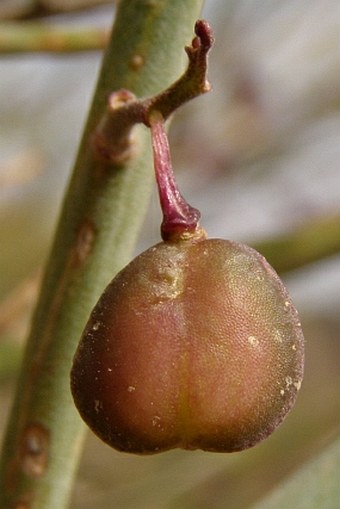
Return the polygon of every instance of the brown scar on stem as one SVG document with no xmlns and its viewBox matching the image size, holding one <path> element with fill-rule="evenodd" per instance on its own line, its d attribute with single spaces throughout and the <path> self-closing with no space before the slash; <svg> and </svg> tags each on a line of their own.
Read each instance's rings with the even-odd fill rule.
<svg viewBox="0 0 340 509">
<path fill-rule="evenodd" d="M 20 460 L 22 469 L 27 476 L 35 478 L 40 477 L 44 474 L 47 468 L 49 459 L 49 451 L 50 435 L 48 430 L 43 425 L 36 423 L 32 423 L 26 427 L 23 431 L 20 450 Z"/>
<path fill-rule="evenodd" d="M 125 89 L 121 89 L 110 94 L 107 103 L 107 109 L 90 139 L 90 145 L 95 158 L 106 165 L 115 164 L 122 164 L 132 156 L 132 148 L 133 142 L 131 132 L 131 124 L 126 125 L 126 122 L 121 121 L 120 111 L 124 111 L 124 106 L 136 102 L 136 96 L 131 92 Z M 112 116 L 117 117 L 117 121 L 113 123 L 108 120 L 108 116 Z"/>
<path fill-rule="evenodd" d="M 142 55 L 136 54 L 134 55 L 133 55 L 129 62 L 130 68 L 136 71 L 138 71 L 144 64 L 144 58 Z"/>
<path fill-rule="evenodd" d="M 94 157 L 106 165 L 119 165 L 124 163 L 134 155 L 134 141 L 131 133 L 134 125 L 140 123 L 150 127 L 150 119 L 154 112 L 159 112 L 165 120 L 180 106 L 192 99 L 211 90 L 211 85 L 207 78 L 208 62 L 208 54 L 214 42 L 213 32 L 209 24 L 203 20 L 198 20 L 195 25 L 195 35 L 190 46 L 185 47 L 189 62 L 186 70 L 182 76 L 165 90 L 150 98 L 142 99 L 137 99 L 133 93 L 124 89 L 114 92 L 109 96 L 106 109 L 90 139 L 90 144 Z"/>
<path fill-rule="evenodd" d="M 91 252 L 93 247 L 96 236 L 96 229 L 94 223 L 89 219 L 85 219 L 84 221 L 78 228 L 76 236 L 75 253 L 76 262 L 83 263 L 88 256 Z"/>
</svg>

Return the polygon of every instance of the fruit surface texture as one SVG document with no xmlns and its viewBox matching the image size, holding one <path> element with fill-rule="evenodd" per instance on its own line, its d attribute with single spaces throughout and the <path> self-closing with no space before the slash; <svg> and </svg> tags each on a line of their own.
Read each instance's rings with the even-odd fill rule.
<svg viewBox="0 0 340 509">
<path fill-rule="evenodd" d="M 88 322 L 75 355 L 71 375 L 71 388 L 76 405 L 83 419 L 102 440 L 118 450 L 143 454 L 159 452 L 176 447 L 221 452 L 232 452 L 251 447 L 269 435 L 282 421 L 295 401 L 303 377 L 304 342 L 299 318 L 286 289 L 275 272 L 261 255 L 248 246 L 221 239 L 204 239 L 160 243 L 139 255 L 113 279 L 97 303 Z"/>
</svg>

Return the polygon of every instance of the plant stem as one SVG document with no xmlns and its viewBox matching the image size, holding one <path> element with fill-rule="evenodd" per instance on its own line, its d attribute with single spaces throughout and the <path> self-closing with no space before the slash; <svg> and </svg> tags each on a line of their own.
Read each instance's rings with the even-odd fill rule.
<svg viewBox="0 0 340 509">
<path fill-rule="evenodd" d="M 212 46 L 214 41 L 211 28 L 205 20 L 198 20 L 195 25 L 195 35 L 190 46 L 185 47 L 189 61 L 187 69 L 177 81 L 161 92 L 149 98 L 137 99 L 131 91 L 124 89 L 113 92 L 108 101 L 106 111 L 96 129 L 92 138 L 92 145 L 99 158 L 112 163 L 122 162 L 132 154 L 133 144 L 131 140 L 131 129 L 137 123 L 142 123 L 151 127 L 151 117 L 159 115 L 165 120 L 179 107 L 194 98 L 211 90 L 211 86 L 207 78 L 208 64 L 208 53 Z M 143 60 L 138 58 L 139 66 Z"/>
<path fill-rule="evenodd" d="M 66 53 L 102 49 L 107 45 L 109 34 L 107 30 L 102 28 L 56 27 L 45 25 L 38 23 L 19 22 L 17 23 L 0 23 L 0 53 L 5 54 L 35 52 L 45 52 Z"/>
<path fill-rule="evenodd" d="M 169 85 L 181 70 L 183 47 L 191 38 L 193 24 L 200 12 L 202 0 L 122 0 L 119 5 L 115 26 L 104 59 L 93 103 L 80 147 L 73 174 L 65 200 L 27 346 L 14 404 L 4 444 L 0 480 L 0 509 L 64 509 L 67 505 L 85 433 L 85 428 L 74 407 L 69 388 L 69 373 L 74 351 L 90 312 L 103 289 L 114 275 L 129 261 L 151 192 L 153 179 L 149 134 L 143 126 L 136 127 L 134 155 L 122 164 L 110 164 L 99 159 L 93 151 L 90 140 L 105 111 L 108 97 L 113 90 L 127 88 L 137 96 L 150 96 Z"/>
<path fill-rule="evenodd" d="M 0 3 L 0 19 L 6 19 L 25 18 L 37 16 L 49 15 L 62 12 L 65 13 L 87 9 L 103 4 L 107 4 L 111 0 L 15 0 L 17 1 L 9 0 L 2 0 Z"/>
<path fill-rule="evenodd" d="M 163 214 L 163 220 L 161 226 L 161 234 L 164 241 L 171 240 L 181 240 L 195 236 L 201 237 L 199 225 L 200 214 L 199 210 L 194 208 L 188 204 L 181 194 L 178 187 L 173 173 L 168 140 L 164 124 L 164 118 L 159 114 L 150 119 L 151 126 L 152 140 L 155 170 L 161 207 Z"/>
<path fill-rule="evenodd" d="M 337 214 L 315 219 L 315 220 L 302 225 L 294 231 L 283 234 L 271 239 L 255 243 L 254 247 L 265 256 L 278 273 L 282 273 L 297 269 L 331 256 L 340 252 L 340 238 L 339 234 L 340 226 L 340 216 Z"/>
</svg>

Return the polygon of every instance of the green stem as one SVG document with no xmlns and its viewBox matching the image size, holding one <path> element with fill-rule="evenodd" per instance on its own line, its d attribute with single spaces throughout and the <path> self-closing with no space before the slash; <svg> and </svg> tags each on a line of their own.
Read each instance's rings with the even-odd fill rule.
<svg viewBox="0 0 340 509">
<path fill-rule="evenodd" d="M 65 201 L 29 337 L 14 404 L 4 444 L 0 480 L 0 508 L 5 509 L 24 507 L 31 509 L 63 509 L 67 505 L 85 433 L 85 428 L 74 407 L 69 388 L 69 373 L 74 351 L 90 312 L 103 289 L 114 275 L 129 261 L 146 209 L 153 182 L 153 175 L 149 134 L 143 126 L 135 127 L 135 154 L 122 164 L 110 164 L 95 157 L 90 140 L 105 110 L 108 97 L 113 90 L 127 88 L 137 96 L 150 96 L 169 85 L 179 74 L 185 61 L 183 46 L 191 40 L 194 21 L 199 16 L 202 0 L 122 0 L 119 5 L 115 26 L 104 60 L 93 103 Z"/>
<path fill-rule="evenodd" d="M 33 0 L 1 0 L 0 5 L 0 19 L 18 19 L 41 16 L 46 16 L 57 13 L 68 13 L 74 11 L 78 11 L 91 8 L 102 4 L 106 4 L 110 2 L 110 0 Z"/>
<path fill-rule="evenodd" d="M 17 23 L 0 23 L 0 53 L 3 54 L 35 52 L 48 52 L 65 53 L 103 49 L 106 45 L 108 41 L 108 35 L 107 29 L 97 28 L 54 27 L 37 23 L 19 22 Z"/>
<path fill-rule="evenodd" d="M 305 224 L 293 231 L 275 238 L 256 243 L 254 247 L 265 256 L 279 274 L 303 267 L 311 263 L 316 262 L 340 252 L 340 215 L 333 215 L 331 216 L 317 219 L 312 222 Z"/>
</svg>

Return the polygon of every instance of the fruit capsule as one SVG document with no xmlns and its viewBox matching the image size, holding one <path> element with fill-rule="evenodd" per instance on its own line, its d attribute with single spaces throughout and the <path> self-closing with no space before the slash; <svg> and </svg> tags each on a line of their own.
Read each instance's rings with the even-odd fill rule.
<svg viewBox="0 0 340 509">
<path fill-rule="evenodd" d="M 71 376 L 72 393 L 80 414 L 92 430 L 106 443 L 119 450 L 143 454 L 159 452 L 176 447 L 221 452 L 233 452 L 253 446 L 271 433 L 284 418 L 294 402 L 301 384 L 303 372 L 304 342 L 298 315 L 284 286 L 275 272 L 261 255 L 248 246 L 221 239 L 187 239 L 182 241 L 160 243 L 139 255 L 113 279 L 97 303 L 88 322 L 75 355 Z"/>
</svg>

